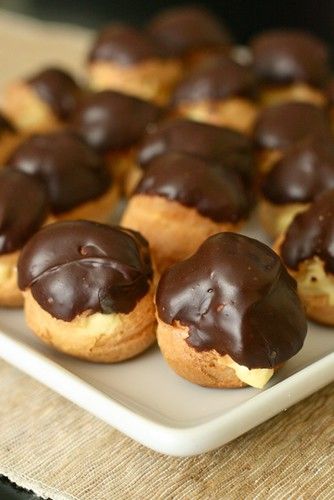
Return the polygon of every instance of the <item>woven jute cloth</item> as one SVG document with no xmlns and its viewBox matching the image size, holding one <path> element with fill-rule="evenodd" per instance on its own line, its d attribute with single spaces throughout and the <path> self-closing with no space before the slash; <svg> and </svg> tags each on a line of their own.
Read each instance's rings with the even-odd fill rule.
<svg viewBox="0 0 334 500">
<path fill-rule="evenodd" d="M 170 499 L 269 499 L 334 499 L 334 383 L 304 401 L 215 452 L 192 458 L 173 458 L 157 454 L 136 443 L 4 362 L 0 360 L 0 472 L 19 485 L 32 490 L 41 496 L 55 500 Z M 38 22 L 0 12 L 0 87 L 7 81 L 34 70 L 39 66 L 59 63 L 80 72 L 91 33 L 78 28 L 47 25 Z"/>
</svg>

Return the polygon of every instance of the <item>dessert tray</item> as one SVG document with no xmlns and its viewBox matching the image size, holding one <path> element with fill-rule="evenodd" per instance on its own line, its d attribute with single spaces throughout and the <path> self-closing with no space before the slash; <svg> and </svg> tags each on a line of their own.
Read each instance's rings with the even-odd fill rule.
<svg viewBox="0 0 334 500">
<path fill-rule="evenodd" d="M 196 386 L 178 377 L 165 363 L 157 347 L 153 347 L 137 358 L 114 365 L 102 365 L 81 361 L 53 351 L 41 342 L 26 328 L 22 311 L 2 310 L 0 314 L 0 356 L 7 361 L 94 415 L 142 444 L 159 452 L 177 456 L 188 456 L 203 453 L 221 446 L 282 411 L 334 380 L 334 330 L 311 323 L 304 347 L 271 380 L 263 391 L 252 388 L 236 389 L 210 389 Z M 243 233 L 265 241 L 262 233 L 256 229 L 256 225 L 253 220 Z"/>
</svg>

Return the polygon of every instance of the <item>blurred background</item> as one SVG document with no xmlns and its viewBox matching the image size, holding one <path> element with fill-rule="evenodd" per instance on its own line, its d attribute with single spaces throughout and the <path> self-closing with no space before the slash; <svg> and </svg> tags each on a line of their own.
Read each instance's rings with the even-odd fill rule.
<svg viewBox="0 0 334 500">
<path fill-rule="evenodd" d="M 270 27 L 297 27 L 306 29 L 320 36 L 330 43 L 334 45 L 334 0 L 206 0 L 201 3 L 214 11 L 218 16 L 225 20 L 239 43 L 245 43 L 255 33 Z M 156 0 L 151 1 L 127 0 L 0 0 L 0 8 L 25 14 L 38 18 L 47 20 L 74 23 L 92 28 L 96 28 L 105 24 L 110 20 L 121 20 L 140 25 L 144 23 L 158 10 L 171 6 L 186 4 L 200 4 L 201 2 L 170 1 Z"/>
</svg>

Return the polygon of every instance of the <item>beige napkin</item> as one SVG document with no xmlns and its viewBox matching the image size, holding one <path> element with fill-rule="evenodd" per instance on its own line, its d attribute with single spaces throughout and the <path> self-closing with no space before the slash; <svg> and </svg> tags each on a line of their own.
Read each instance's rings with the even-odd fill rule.
<svg viewBox="0 0 334 500">
<path fill-rule="evenodd" d="M 136 443 L 4 362 L 0 360 L 0 472 L 19 485 L 55 500 L 76 499 L 81 500 L 144 499 L 183 500 L 208 499 L 248 500 L 259 499 L 314 499 L 321 500 L 334 499 L 334 384 L 330 386 L 217 451 L 197 457 L 180 459 L 160 455 Z M 0 86 L 10 79 L 27 73 L 44 64 L 60 63 L 79 72 L 91 34 L 84 29 L 50 25 L 0 12 Z"/>
</svg>

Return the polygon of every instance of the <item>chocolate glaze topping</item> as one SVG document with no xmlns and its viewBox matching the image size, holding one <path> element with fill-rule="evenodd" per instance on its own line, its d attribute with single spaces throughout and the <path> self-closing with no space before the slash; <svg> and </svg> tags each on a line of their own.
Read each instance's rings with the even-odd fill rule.
<svg viewBox="0 0 334 500">
<path fill-rule="evenodd" d="M 212 59 L 195 70 L 177 86 L 172 97 L 172 103 L 177 104 L 189 101 L 197 101 L 206 100 L 225 99 L 236 96 L 241 96 L 253 98 L 255 90 L 255 83 L 254 76 L 250 67 L 241 65 L 226 56 L 221 56 Z"/>
<path fill-rule="evenodd" d="M 159 57 L 159 52 L 155 43 L 151 40 L 149 36 L 133 27 L 123 24 L 113 24 L 104 28 L 98 35 L 89 54 L 88 58 L 90 62 L 97 61 L 113 61 L 121 65 L 127 66 L 147 60 Z"/>
<path fill-rule="evenodd" d="M 334 189 L 330 189 L 318 197 L 308 210 L 297 215 L 287 230 L 281 249 L 282 259 L 289 268 L 297 270 L 300 263 L 306 260 L 317 256 L 324 262 L 326 271 L 330 273 L 334 274 Z"/>
<path fill-rule="evenodd" d="M 62 120 L 67 120 L 75 108 L 79 99 L 81 91 L 77 84 L 70 74 L 63 70 L 58 68 L 47 68 L 27 79 L 27 82 L 34 90 L 43 101 L 47 102 L 55 114 L 57 116 Z"/>
<path fill-rule="evenodd" d="M 47 189 L 50 201 L 51 208 L 54 213 L 64 212 L 90 200 L 98 197 L 108 190 L 111 181 L 108 171 L 98 155 L 76 135 L 68 132 L 58 132 L 50 134 L 40 134 L 29 137 L 16 149 L 8 161 L 8 166 L 42 180 Z"/>
<path fill-rule="evenodd" d="M 169 9 L 164 11 L 153 18 L 148 27 L 148 31 L 159 46 L 164 54 L 171 57 L 182 57 L 193 51 L 204 49 L 219 47 L 225 47 L 231 45 L 231 38 L 225 27 L 206 9 L 202 7 L 196 7 L 184 6 Z"/>
<path fill-rule="evenodd" d="M 328 78 L 330 73 L 329 52 L 324 43 L 310 34 L 298 31 L 280 30 L 274 30 L 259 35 L 254 38 L 251 44 L 254 61 L 254 69 L 259 79 L 268 84 L 288 84 L 294 82 L 303 81 L 316 86 L 322 86 Z"/>
<path fill-rule="evenodd" d="M 16 131 L 14 127 L 10 121 L 1 113 L 0 114 L 0 137 L 2 133 L 7 132 L 15 133 Z"/>
<path fill-rule="evenodd" d="M 227 221 L 235 223 L 246 217 L 249 210 L 249 201 L 242 183 L 238 176 L 228 170 L 224 170 L 219 166 L 196 157 L 177 153 L 167 153 L 152 160 L 135 190 L 135 194 L 157 195 L 178 202 L 183 205 L 194 208 L 201 214 L 217 222 Z"/>
<path fill-rule="evenodd" d="M 161 113 L 161 109 L 153 104 L 135 97 L 107 90 L 90 95 L 80 104 L 73 118 L 72 124 L 74 129 L 92 148 L 101 153 L 105 153 L 114 150 L 125 148 L 130 146 L 137 142 L 141 137 L 148 125 L 156 121 Z"/>
<path fill-rule="evenodd" d="M 199 351 L 215 350 L 222 355 L 228 354 L 234 361 L 249 368 L 272 368 L 289 359 L 301 349 L 308 328 L 304 312 L 296 291 L 296 282 L 288 273 L 275 253 L 263 243 L 245 236 L 228 232 L 217 234 L 207 239 L 193 256 L 170 267 L 163 275 L 158 286 L 156 301 L 159 318 L 168 324 L 173 325 L 177 322 L 189 328 L 189 335 L 186 340 L 189 346 Z"/>
<path fill-rule="evenodd" d="M 276 149 L 284 149 L 305 138 L 316 133 L 328 133 L 330 127 L 329 120 L 324 111 L 319 107 L 308 103 L 300 102 L 287 102 L 275 105 L 264 109 L 260 114 L 255 125 L 254 132 L 254 140 L 257 146 L 261 148 Z"/>
<path fill-rule="evenodd" d="M 242 178 L 248 181 L 252 178 L 254 167 L 252 146 L 250 139 L 243 134 L 228 128 L 220 127 L 185 119 L 176 119 L 149 127 L 139 149 L 138 158 L 139 165 L 144 169 L 156 157 L 167 152 L 176 152 L 188 154 L 196 156 L 214 163 L 220 164 L 225 168 L 229 168 L 241 174 Z"/>
<path fill-rule="evenodd" d="M 291 147 L 283 157 L 282 159 L 277 162 L 265 177 L 263 183 L 262 192 L 267 199 L 276 204 L 311 202 L 318 195 L 324 191 L 334 187 L 334 142 L 333 138 L 325 136 L 313 136 Z"/>
<path fill-rule="evenodd" d="M 54 317 L 69 322 L 86 310 L 91 314 L 97 312 L 106 314 L 115 313 L 130 313 L 139 301 L 148 291 L 152 275 L 152 270 L 147 241 L 138 233 L 124 228 L 110 226 L 89 221 L 66 221 L 47 226 L 33 236 L 23 250 L 18 263 L 18 283 L 21 290 L 30 288 L 33 296 L 40 306 Z"/>
<path fill-rule="evenodd" d="M 24 174 L 4 167 L 0 172 L 0 254 L 4 254 L 13 252 L 21 248 L 34 232 L 36 232 L 43 223 L 46 218 L 48 210 L 47 194 L 42 184 L 37 180 Z"/>
</svg>

